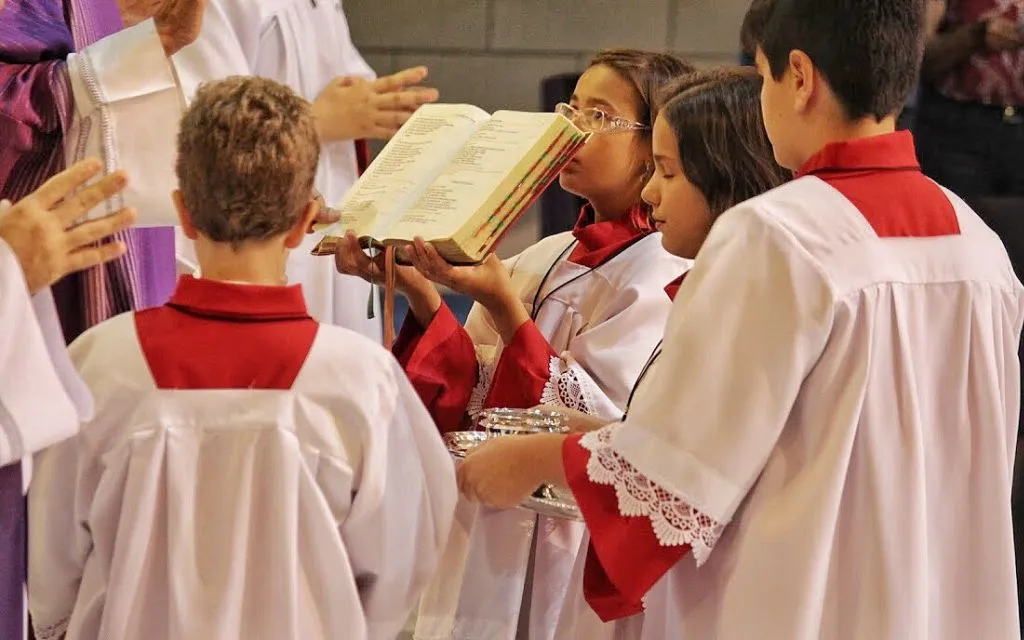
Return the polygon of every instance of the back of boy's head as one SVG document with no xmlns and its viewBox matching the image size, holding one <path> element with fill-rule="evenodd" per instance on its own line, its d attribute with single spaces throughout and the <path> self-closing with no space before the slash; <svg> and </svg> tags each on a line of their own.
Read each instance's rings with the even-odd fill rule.
<svg viewBox="0 0 1024 640">
<path fill-rule="evenodd" d="M 665 118 L 676 138 L 683 170 L 688 180 L 699 189 L 707 201 L 712 215 L 716 216 L 743 201 L 761 194 L 785 182 L 791 175 L 775 162 L 771 145 L 764 127 L 759 100 L 761 78 L 754 69 L 737 67 L 702 70 L 681 77 L 666 87 L 659 96 L 660 117 Z"/>
<path fill-rule="evenodd" d="M 637 105 L 640 123 L 649 127 L 653 124 L 656 113 L 656 102 L 658 94 L 666 83 L 679 76 L 693 71 L 694 67 L 689 63 L 671 54 L 633 49 L 607 49 L 599 52 L 590 60 L 589 67 L 600 65 L 607 66 L 629 81 L 636 90 L 639 101 Z M 649 137 L 649 130 L 643 132 L 644 137 Z"/>
<path fill-rule="evenodd" d="M 924 19 L 924 0 L 754 0 L 743 22 L 741 37 L 743 48 L 750 51 L 761 49 L 774 79 L 780 80 L 788 67 L 790 54 L 794 49 L 804 52 L 824 77 L 851 121 L 871 116 L 878 121 L 899 112 L 917 80 L 925 40 Z"/>
<path fill-rule="evenodd" d="M 320 149 L 320 143 L 309 104 L 284 85 L 269 79 L 254 77 L 232 77 L 202 85 L 183 118 L 178 138 L 177 175 L 184 204 L 196 229 L 211 240 L 237 247 L 248 241 L 261 241 L 286 233 L 295 227 L 311 202 Z"/>
</svg>

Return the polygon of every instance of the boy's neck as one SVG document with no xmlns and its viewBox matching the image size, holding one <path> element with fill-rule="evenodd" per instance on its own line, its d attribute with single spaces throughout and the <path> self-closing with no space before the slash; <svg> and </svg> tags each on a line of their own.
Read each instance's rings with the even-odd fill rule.
<svg viewBox="0 0 1024 640">
<path fill-rule="evenodd" d="M 808 152 L 801 162 L 801 166 L 816 154 L 829 144 L 847 142 L 896 132 L 896 116 L 889 116 L 877 122 L 873 117 L 869 117 L 851 121 L 847 120 L 829 122 L 818 128 L 818 134 L 812 138 L 813 144 L 809 146 Z"/>
<path fill-rule="evenodd" d="M 204 279 L 260 285 L 277 286 L 287 285 L 285 270 L 287 251 L 280 240 L 274 239 L 263 242 L 249 242 L 236 249 L 229 244 L 214 242 L 202 236 L 195 241 L 195 248 L 201 275 Z"/>
</svg>

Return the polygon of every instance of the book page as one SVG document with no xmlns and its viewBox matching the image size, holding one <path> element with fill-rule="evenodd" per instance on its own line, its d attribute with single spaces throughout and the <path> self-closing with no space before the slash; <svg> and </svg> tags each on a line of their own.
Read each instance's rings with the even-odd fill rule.
<svg viewBox="0 0 1024 640">
<path fill-rule="evenodd" d="M 428 104 L 419 108 L 388 143 L 346 195 L 338 207 L 341 217 L 339 222 L 324 230 L 325 235 L 343 235 L 348 229 L 361 236 L 367 235 L 380 240 L 385 236 L 389 227 L 397 217 L 444 169 L 446 163 L 465 143 L 472 134 L 489 115 L 483 110 L 471 105 Z"/>
<path fill-rule="evenodd" d="M 476 131 L 437 178 L 396 222 L 389 234 L 390 238 L 406 240 L 419 236 L 429 239 L 451 237 L 490 198 L 494 191 L 561 117 L 552 113 L 535 113 L 498 111 Z"/>
</svg>

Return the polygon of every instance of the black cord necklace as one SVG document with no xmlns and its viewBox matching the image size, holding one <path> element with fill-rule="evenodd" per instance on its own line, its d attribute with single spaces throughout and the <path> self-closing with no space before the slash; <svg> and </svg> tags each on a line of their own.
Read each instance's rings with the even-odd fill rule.
<svg viewBox="0 0 1024 640">
<path fill-rule="evenodd" d="M 636 393 L 642 382 L 655 362 L 662 355 L 662 349 L 663 339 L 658 342 L 653 351 L 640 373 L 629 394 L 623 415 L 622 421 L 626 420 L 631 404 Z"/>
<path fill-rule="evenodd" d="M 541 298 L 540 295 L 554 270 L 571 252 L 579 242 L 575 238 L 556 258 L 548 268 L 541 280 L 535 293 L 531 306 L 531 319 L 535 321 L 540 310 L 550 297 L 555 293 L 576 281 L 592 273 L 598 267 L 593 267 L 589 268 L 584 272 L 555 287 Z"/>
</svg>

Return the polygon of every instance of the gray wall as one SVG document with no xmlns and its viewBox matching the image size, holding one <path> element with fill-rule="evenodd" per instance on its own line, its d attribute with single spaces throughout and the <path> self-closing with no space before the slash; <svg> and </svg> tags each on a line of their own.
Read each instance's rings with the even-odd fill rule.
<svg viewBox="0 0 1024 640">
<path fill-rule="evenodd" d="M 379 75 L 423 63 L 430 68 L 429 84 L 438 88 L 444 102 L 468 102 L 488 110 L 509 109 L 537 110 L 540 106 L 539 85 L 544 76 L 583 69 L 593 52 L 606 47 L 628 47 L 673 51 L 701 66 L 735 62 L 738 54 L 738 31 L 748 0 L 343 0 L 354 43 Z M 533 211 L 504 242 L 501 253 L 508 256 L 537 237 L 537 216 Z"/>
</svg>

